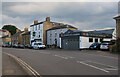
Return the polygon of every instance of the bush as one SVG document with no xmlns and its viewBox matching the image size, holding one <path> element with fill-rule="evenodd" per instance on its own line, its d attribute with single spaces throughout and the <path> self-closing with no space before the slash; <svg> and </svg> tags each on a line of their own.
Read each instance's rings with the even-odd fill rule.
<svg viewBox="0 0 120 77">
<path fill-rule="evenodd" d="M 116 53 L 118 49 L 116 48 L 118 48 L 116 44 L 114 46 L 113 44 L 110 48 L 110 52 L 115 52 Z"/>
</svg>

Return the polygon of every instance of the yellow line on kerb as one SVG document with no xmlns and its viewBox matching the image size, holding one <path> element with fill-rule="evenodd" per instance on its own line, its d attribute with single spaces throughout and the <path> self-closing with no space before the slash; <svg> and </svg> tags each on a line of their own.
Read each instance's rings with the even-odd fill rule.
<svg viewBox="0 0 120 77">
<path fill-rule="evenodd" d="M 36 71 L 30 66 L 25 62 L 19 58 L 18 58 L 15 56 L 11 54 L 4 52 L 4 54 L 6 54 L 16 60 L 29 70 L 35 77 L 41 77 L 39 73 Z"/>
</svg>

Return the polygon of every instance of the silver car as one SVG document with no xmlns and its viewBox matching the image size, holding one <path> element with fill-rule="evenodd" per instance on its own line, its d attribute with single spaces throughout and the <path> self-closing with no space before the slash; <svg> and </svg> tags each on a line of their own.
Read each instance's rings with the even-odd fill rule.
<svg viewBox="0 0 120 77">
<path fill-rule="evenodd" d="M 45 49 L 47 47 L 42 43 L 34 43 L 32 47 L 34 48 L 32 49 Z"/>
<path fill-rule="evenodd" d="M 114 44 L 110 43 L 103 43 L 100 45 L 100 49 L 103 50 L 109 50 L 110 46 Z"/>
</svg>

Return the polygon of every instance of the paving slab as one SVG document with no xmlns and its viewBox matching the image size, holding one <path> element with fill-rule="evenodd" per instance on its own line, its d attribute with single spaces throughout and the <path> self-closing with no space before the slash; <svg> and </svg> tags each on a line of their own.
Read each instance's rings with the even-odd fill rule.
<svg viewBox="0 0 120 77">
<path fill-rule="evenodd" d="M 2 56 L 2 69 L 3 67 L 2 71 L 2 75 L 27 75 L 27 74 L 22 68 L 14 59 L 3 53 Z"/>
</svg>

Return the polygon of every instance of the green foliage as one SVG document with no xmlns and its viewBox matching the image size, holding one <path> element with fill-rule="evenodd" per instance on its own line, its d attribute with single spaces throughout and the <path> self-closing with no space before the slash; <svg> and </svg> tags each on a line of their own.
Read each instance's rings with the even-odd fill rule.
<svg viewBox="0 0 120 77">
<path fill-rule="evenodd" d="M 11 35 L 15 34 L 16 33 L 16 29 L 17 29 L 15 26 L 11 25 L 4 25 L 2 28 L 2 29 L 7 30 L 11 33 Z"/>
</svg>

